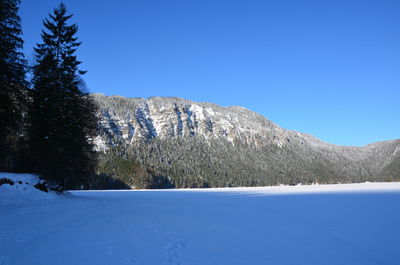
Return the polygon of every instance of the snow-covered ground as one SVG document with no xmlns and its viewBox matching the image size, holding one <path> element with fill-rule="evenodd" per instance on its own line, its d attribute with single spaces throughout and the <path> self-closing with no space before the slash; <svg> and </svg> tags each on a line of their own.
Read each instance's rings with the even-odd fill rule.
<svg viewBox="0 0 400 265">
<path fill-rule="evenodd" d="M 167 264 L 212 265 L 303 264 L 347 264 L 400 264 L 400 183 L 368 183 L 364 184 L 224 189 L 140 191 L 75 191 L 68 195 L 58 195 L 21 187 L 5 185 L 0 186 L 0 264 L 42 265 L 49 264 L 125 264 L 160 265 Z"/>
</svg>

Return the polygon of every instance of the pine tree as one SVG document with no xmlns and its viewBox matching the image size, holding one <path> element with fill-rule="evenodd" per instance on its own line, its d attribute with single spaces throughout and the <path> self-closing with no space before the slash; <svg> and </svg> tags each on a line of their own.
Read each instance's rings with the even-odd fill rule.
<svg viewBox="0 0 400 265">
<path fill-rule="evenodd" d="M 20 0 L 0 0 L 0 170 L 6 170 L 10 171 L 15 170 L 16 162 L 17 149 L 21 134 L 24 114 L 26 110 L 27 94 L 27 84 L 25 80 L 26 62 L 22 53 L 23 43 L 21 36 L 22 32 L 21 27 L 21 20 L 18 14 Z"/>
<path fill-rule="evenodd" d="M 42 31 L 42 43 L 35 48 L 36 64 L 33 68 L 33 104 L 31 112 L 30 141 L 30 146 L 32 154 L 33 169 L 49 180 L 55 181 L 65 189 L 70 188 L 75 188 L 85 183 L 94 171 L 96 157 L 93 147 L 93 139 L 96 135 L 97 120 L 96 111 L 96 106 L 89 95 L 84 89 L 81 77 L 85 72 L 78 69 L 81 62 L 77 60 L 75 53 L 80 44 L 75 36 L 78 29 L 76 24 L 66 25 L 72 15 L 68 15 L 65 5 L 61 3 L 44 23 L 45 30 Z"/>
</svg>

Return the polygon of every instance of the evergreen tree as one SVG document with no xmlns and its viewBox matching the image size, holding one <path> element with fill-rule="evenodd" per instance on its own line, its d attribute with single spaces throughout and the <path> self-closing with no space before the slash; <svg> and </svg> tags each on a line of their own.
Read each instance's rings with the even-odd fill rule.
<svg viewBox="0 0 400 265">
<path fill-rule="evenodd" d="M 78 69 L 80 63 L 77 59 L 75 53 L 80 44 L 75 36 L 78 29 L 76 24 L 66 24 L 72 15 L 67 15 L 66 6 L 62 2 L 44 22 L 45 30 L 42 31 L 42 43 L 35 48 L 36 58 L 36 64 L 33 68 L 33 104 L 31 112 L 30 129 L 30 146 L 32 154 L 33 169 L 49 180 L 55 181 L 65 189 L 78 187 L 86 182 L 94 171 L 96 157 L 93 147 L 93 139 L 96 135 L 97 120 L 96 111 L 96 106 L 89 95 L 84 91 L 83 82 L 81 77 L 85 72 Z"/>
<path fill-rule="evenodd" d="M 10 171 L 15 170 L 17 150 L 18 144 L 23 126 L 23 117 L 26 110 L 27 86 L 25 79 L 26 62 L 22 53 L 23 43 L 21 36 L 22 32 L 21 27 L 21 20 L 18 15 L 18 11 L 20 0 L 0 0 L 0 170 L 6 170 Z"/>
</svg>

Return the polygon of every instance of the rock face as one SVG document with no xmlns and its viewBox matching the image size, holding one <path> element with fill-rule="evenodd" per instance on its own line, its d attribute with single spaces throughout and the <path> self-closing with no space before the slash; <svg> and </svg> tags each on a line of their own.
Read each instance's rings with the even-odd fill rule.
<svg viewBox="0 0 400 265">
<path fill-rule="evenodd" d="M 259 136 L 268 137 L 273 134 L 283 133 L 284 131 L 277 126 L 260 115 L 240 107 L 232 107 L 226 108 L 208 103 L 195 103 L 190 101 L 177 98 L 167 98 L 153 97 L 148 99 L 136 98 L 125 98 L 117 96 L 106 97 L 95 93 L 94 97 L 100 106 L 100 111 L 102 119 L 102 129 L 107 131 L 111 134 L 119 135 L 124 141 L 129 142 L 137 140 L 150 140 L 157 137 L 162 138 L 199 136 L 207 138 L 224 138 L 229 141 L 233 142 L 236 140 L 245 142 L 249 144 L 255 144 L 254 137 Z"/>
<path fill-rule="evenodd" d="M 168 98 L 154 97 L 146 99 L 140 98 L 127 98 L 116 96 L 106 96 L 94 93 L 93 97 L 99 106 L 100 124 L 100 136 L 96 140 L 98 150 L 107 153 L 116 148 L 120 153 L 146 166 L 150 165 L 158 172 L 169 177 L 176 186 L 188 186 L 187 184 L 177 185 L 177 180 L 193 177 L 213 186 L 260 185 L 283 183 L 316 182 L 347 182 L 371 180 L 390 180 L 400 178 L 400 140 L 376 143 L 361 147 L 346 147 L 325 143 L 309 135 L 281 128 L 261 115 L 241 107 L 223 107 L 208 103 L 198 103 L 178 98 Z M 211 180 L 223 178 L 221 182 Z"/>
</svg>

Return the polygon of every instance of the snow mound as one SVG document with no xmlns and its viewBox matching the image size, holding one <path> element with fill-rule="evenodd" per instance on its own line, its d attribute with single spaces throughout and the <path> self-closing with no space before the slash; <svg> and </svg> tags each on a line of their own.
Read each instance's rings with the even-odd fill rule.
<svg viewBox="0 0 400 265">
<path fill-rule="evenodd" d="M 36 175 L 32 174 L 16 173 L 14 173 L 0 172 L 0 179 L 7 178 L 5 179 L 9 179 L 17 183 L 18 181 L 22 182 L 22 184 L 28 184 L 34 185 L 39 183 L 41 182 L 40 178 Z M 21 183 L 19 183 L 20 184 L 21 186 Z"/>
<path fill-rule="evenodd" d="M 0 172 L 0 196 L 2 200 L 7 199 L 15 199 L 28 196 L 33 199 L 38 198 L 48 197 L 54 195 L 52 192 L 45 191 L 48 190 L 46 182 L 42 180 L 36 175 L 32 174 L 16 173 L 12 173 Z"/>
</svg>

